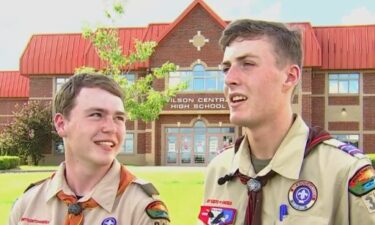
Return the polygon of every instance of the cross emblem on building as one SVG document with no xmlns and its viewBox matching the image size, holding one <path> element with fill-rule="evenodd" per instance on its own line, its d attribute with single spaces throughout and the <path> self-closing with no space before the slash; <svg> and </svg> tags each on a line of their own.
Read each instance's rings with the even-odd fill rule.
<svg viewBox="0 0 375 225">
<path fill-rule="evenodd" d="M 201 31 L 197 31 L 197 34 L 191 39 L 188 41 L 191 43 L 196 47 L 199 52 L 203 46 L 208 42 L 209 42 L 209 39 L 205 38 L 201 33 Z"/>
</svg>

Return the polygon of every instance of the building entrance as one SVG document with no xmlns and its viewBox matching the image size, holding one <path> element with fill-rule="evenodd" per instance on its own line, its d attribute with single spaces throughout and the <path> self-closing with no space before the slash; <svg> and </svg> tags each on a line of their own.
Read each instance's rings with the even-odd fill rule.
<svg viewBox="0 0 375 225">
<path fill-rule="evenodd" d="M 206 127 L 205 123 L 201 121 L 197 121 L 194 125 L 194 127 L 170 127 L 165 129 L 166 137 L 166 165 L 193 166 L 205 166 L 219 153 L 227 146 L 233 143 L 235 136 L 235 127 Z"/>
</svg>

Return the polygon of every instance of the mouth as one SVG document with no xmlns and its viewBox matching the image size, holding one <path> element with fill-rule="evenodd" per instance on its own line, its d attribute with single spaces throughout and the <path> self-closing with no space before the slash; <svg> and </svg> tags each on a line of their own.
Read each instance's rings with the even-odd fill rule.
<svg viewBox="0 0 375 225">
<path fill-rule="evenodd" d="M 248 98 L 246 96 L 239 94 L 231 94 L 230 93 L 229 98 L 230 103 L 239 103 L 247 100 Z"/>
<path fill-rule="evenodd" d="M 114 141 L 106 140 L 102 141 L 95 141 L 95 144 L 108 148 L 108 147 L 113 148 L 116 144 Z"/>
</svg>

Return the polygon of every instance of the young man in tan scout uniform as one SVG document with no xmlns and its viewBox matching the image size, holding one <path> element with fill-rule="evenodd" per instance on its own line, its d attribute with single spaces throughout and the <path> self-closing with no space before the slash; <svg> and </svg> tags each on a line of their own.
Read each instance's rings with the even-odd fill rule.
<svg viewBox="0 0 375 225">
<path fill-rule="evenodd" d="M 245 128 L 245 135 L 237 141 L 235 145 L 217 156 L 209 165 L 205 185 L 204 199 L 199 215 L 199 224 L 274 225 L 371 225 L 375 224 L 375 173 L 369 161 L 358 149 L 335 140 L 326 132 L 317 128 L 309 128 L 299 116 L 292 113 L 291 101 L 294 90 L 301 78 L 302 59 L 301 40 L 299 32 L 290 30 L 280 23 L 249 20 L 239 20 L 231 23 L 224 31 L 220 41 L 224 54 L 222 65 L 225 76 L 225 95 L 229 105 L 231 122 Z"/>
<path fill-rule="evenodd" d="M 123 96 L 122 90 L 114 80 L 103 75 L 80 74 L 72 77 L 64 84 L 56 96 L 54 104 L 56 113 L 54 119 L 55 126 L 58 134 L 63 138 L 65 150 L 65 161 L 51 177 L 34 185 L 30 188 L 16 201 L 10 216 L 9 225 L 23 224 L 80 225 L 164 225 L 169 224 L 168 212 L 164 204 L 156 198 L 158 194 L 153 185 L 139 180 L 115 159 L 124 141 L 126 116 L 124 111 Z"/>
</svg>

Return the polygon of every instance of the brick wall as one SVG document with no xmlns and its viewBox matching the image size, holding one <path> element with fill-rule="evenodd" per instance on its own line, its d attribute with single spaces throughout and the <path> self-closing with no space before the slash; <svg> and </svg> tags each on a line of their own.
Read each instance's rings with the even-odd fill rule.
<svg viewBox="0 0 375 225">
<path fill-rule="evenodd" d="M 363 93 L 366 94 L 375 94 L 375 74 L 374 72 L 372 73 L 363 73 Z"/>
<path fill-rule="evenodd" d="M 331 105 L 359 105 L 359 96 L 332 96 L 328 97 L 328 104 Z"/>
<path fill-rule="evenodd" d="M 363 129 L 366 130 L 375 130 L 375 96 L 364 96 L 363 99 Z"/>
<path fill-rule="evenodd" d="M 145 133 L 138 133 L 137 138 L 137 153 L 140 154 L 145 154 L 146 152 L 146 148 L 145 144 L 146 142 L 146 138 Z"/>
<path fill-rule="evenodd" d="M 198 5 L 190 13 L 160 42 L 159 42 L 155 52 L 151 58 L 151 67 L 161 66 L 165 61 L 170 61 L 181 67 L 189 67 L 192 63 L 198 59 L 200 59 L 209 66 L 216 68 L 221 61 L 223 54 L 218 44 L 222 29 L 219 25 L 202 7 Z M 201 35 L 210 41 L 204 45 L 199 52 L 192 43 L 188 42 L 197 34 L 197 31 L 201 31 Z"/>
<path fill-rule="evenodd" d="M 313 97 L 312 100 L 312 118 L 311 125 L 314 126 L 319 126 L 323 128 L 324 128 L 325 120 L 325 101 L 324 97 Z"/>
<path fill-rule="evenodd" d="M 363 137 L 363 148 L 366 154 L 373 153 L 375 153 L 375 134 L 364 134 Z"/>
<path fill-rule="evenodd" d="M 49 97 L 51 97 L 52 99 L 53 93 L 53 78 L 51 77 L 30 77 L 30 98 Z"/>
<path fill-rule="evenodd" d="M 324 94 L 325 92 L 325 75 L 324 73 L 314 72 L 312 76 L 312 94 Z"/>
<path fill-rule="evenodd" d="M 4 98 L 0 99 L 0 115 L 11 115 L 17 110 L 18 110 L 16 106 L 22 107 L 23 105 L 27 103 L 28 100 L 26 99 L 13 99 Z"/>
<path fill-rule="evenodd" d="M 312 99 L 310 95 L 303 95 L 302 98 L 302 117 L 306 123 L 307 125 L 311 126 L 312 120 L 312 109 L 311 107 L 312 103 Z"/>
<path fill-rule="evenodd" d="M 345 122 L 342 121 L 338 122 L 328 122 L 328 130 L 333 131 L 358 131 L 359 129 L 359 122 L 351 121 L 353 122 Z"/>
</svg>

